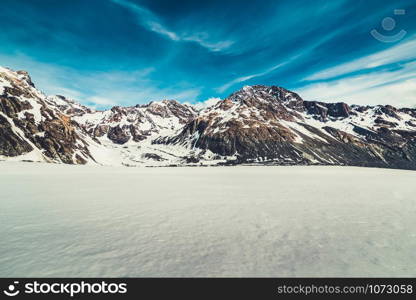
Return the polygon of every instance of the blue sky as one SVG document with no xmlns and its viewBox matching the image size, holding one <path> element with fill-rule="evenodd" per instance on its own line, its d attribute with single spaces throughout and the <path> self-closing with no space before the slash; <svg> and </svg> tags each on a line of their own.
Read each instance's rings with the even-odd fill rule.
<svg viewBox="0 0 416 300">
<path fill-rule="evenodd" d="M 359 104 L 391 104 L 397 106 L 416 106 L 416 2 L 412 0 L 377 1 L 373 0 L 304 0 L 274 1 L 214 0 L 208 1 L 180 0 L 172 1 L 140 0 L 2 0 L 0 14 L 0 65 L 29 71 L 35 84 L 47 94 L 61 94 L 98 108 L 106 108 L 116 105 L 133 105 L 161 99 L 176 99 L 182 102 L 195 103 L 218 97 L 223 98 L 245 85 L 260 84 L 282 86 L 298 92 L 306 99 L 329 101 L 342 101 Z M 381 37 L 401 36 L 397 41 L 384 42 L 372 37 L 371 30 L 376 30 Z"/>
</svg>

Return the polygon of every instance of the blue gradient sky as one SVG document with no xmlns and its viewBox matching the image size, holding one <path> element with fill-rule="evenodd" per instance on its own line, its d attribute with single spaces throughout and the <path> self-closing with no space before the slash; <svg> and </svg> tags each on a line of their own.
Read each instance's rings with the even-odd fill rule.
<svg viewBox="0 0 416 300">
<path fill-rule="evenodd" d="M 379 1 L 373 0 L 332 0 L 247 1 L 239 0 L 218 1 L 96 0 L 31 0 L 2 0 L 0 14 L 0 65 L 29 71 L 37 87 L 49 94 L 62 94 L 98 108 L 106 108 L 115 105 L 131 105 L 167 98 L 192 103 L 201 102 L 213 97 L 225 97 L 242 86 L 255 84 L 278 85 L 298 92 L 306 99 L 315 99 L 362 104 L 392 104 L 398 106 L 416 106 L 416 2 L 412 0 Z M 382 43 L 369 34 L 374 29 L 388 37 L 405 30 L 405 37 L 395 43 Z M 382 27 L 382 19 L 392 17 L 396 22 L 394 29 L 386 30 Z M 394 9 L 405 9 L 405 15 L 394 15 Z"/>
</svg>

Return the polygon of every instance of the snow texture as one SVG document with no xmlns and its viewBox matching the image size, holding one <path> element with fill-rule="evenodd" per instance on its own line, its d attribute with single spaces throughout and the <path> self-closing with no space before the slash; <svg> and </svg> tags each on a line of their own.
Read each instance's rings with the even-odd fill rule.
<svg viewBox="0 0 416 300">
<path fill-rule="evenodd" d="M 137 168 L 94 166 L 78 166 L 37 163 L 1 162 L 0 167 L 1 208 L 0 213 L 0 277 L 17 277 L 174 276 L 378 276 L 416 276 L 416 192 L 414 171 L 345 167 L 269 167 Z"/>
</svg>

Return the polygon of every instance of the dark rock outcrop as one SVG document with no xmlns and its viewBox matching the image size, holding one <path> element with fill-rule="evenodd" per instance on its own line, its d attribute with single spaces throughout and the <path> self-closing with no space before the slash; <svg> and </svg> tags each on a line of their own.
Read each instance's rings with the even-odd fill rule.
<svg viewBox="0 0 416 300">
<path fill-rule="evenodd" d="M 405 112 L 408 117 L 413 114 L 413 110 L 399 110 L 390 106 L 364 107 L 355 106 L 351 107 L 345 103 L 328 103 L 302 100 L 299 95 L 278 87 L 252 86 L 242 89 L 216 105 L 206 110 L 184 127 L 180 133 L 173 137 L 155 139 L 154 144 L 188 145 L 194 149 L 201 149 L 226 157 L 235 157 L 240 162 L 267 162 L 275 164 L 325 164 L 416 169 L 416 154 L 414 150 L 416 146 L 415 131 L 410 129 L 411 123 L 403 121 L 399 114 Z M 369 122 L 364 119 L 371 112 L 371 124 L 366 124 L 361 127 L 354 123 L 359 122 Z M 397 122 L 388 121 L 387 118 L 394 118 Z M 310 126 L 309 120 L 316 120 Z M 347 132 L 339 127 L 346 127 Z"/>
<path fill-rule="evenodd" d="M 213 105 L 200 111 L 191 106 L 168 100 L 127 107 L 117 106 L 105 111 L 94 110 L 62 96 L 45 96 L 36 89 L 28 74 L 23 71 L 14 71 L 0 68 L 0 157 L 18 157 L 33 152 L 46 161 L 79 164 L 90 162 L 100 162 L 92 153 L 98 153 L 101 159 L 105 150 L 110 150 L 113 156 L 119 155 L 122 165 L 156 164 L 161 165 L 212 164 L 225 165 L 247 163 L 251 164 L 300 165 L 312 164 L 364 166 L 409 169 L 416 169 L 416 109 L 404 108 L 399 109 L 389 105 L 369 106 L 349 105 L 343 102 L 331 103 L 304 100 L 297 94 L 280 87 L 258 85 L 245 87 Z"/>
<path fill-rule="evenodd" d="M 34 145 L 46 161 L 53 161 L 73 164 L 86 163 L 88 159 L 93 160 L 88 148 L 88 144 L 82 137 L 83 131 L 76 122 L 72 121 L 70 117 L 66 115 L 57 107 L 51 104 L 44 95 L 37 91 L 27 72 L 21 71 L 14 72 L 8 69 L 6 72 L 0 72 L 0 83 L 3 87 L 3 92 L 0 96 L 0 155 L 13 157 L 25 154 L 35 150 Z"/>
</svg>

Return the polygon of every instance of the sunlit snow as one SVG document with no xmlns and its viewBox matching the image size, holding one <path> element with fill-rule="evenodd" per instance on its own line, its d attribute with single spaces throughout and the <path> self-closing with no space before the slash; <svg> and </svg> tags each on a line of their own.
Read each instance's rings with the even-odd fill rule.
<svg viewBox="0 0 416 300">
<path fill-rule="evenodd" d="M 346 167 L 320 167 L 316 166 L 274 167 L 136 168 L 92 166 L 76 166 L 36 163 L 0 162 L 0 277 L 119 276 L 410 276 L 416 276 L 416 172 L 412 171 Z"/>
</svg>

